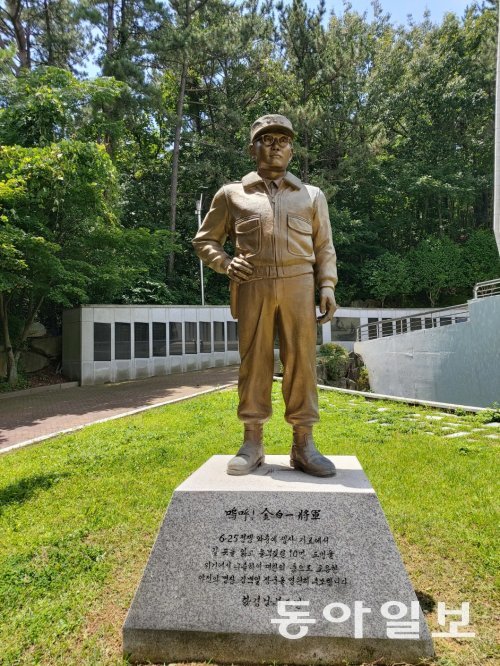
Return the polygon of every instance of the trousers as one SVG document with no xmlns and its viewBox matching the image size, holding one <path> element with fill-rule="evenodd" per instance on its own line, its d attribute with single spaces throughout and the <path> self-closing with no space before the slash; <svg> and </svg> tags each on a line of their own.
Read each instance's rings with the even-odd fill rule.
<svg viewBox="0 0 500 666">
<path fill-rule="evenodd" d="M 293 277 L 256 279 L 240 283 L 238 289 L 239 348 L 241 361 L 238 385 L 239 397 L 238 418 L 246 424 L 265 423 L 272 415 L 271 393 L 274 367 L 274 340 L 277 332 L 280 346 L 280 358 L 284 369 L 282 390 L 286 408 L 285 418 L 288 423 L 295 425 L 311 426 L 319 420 L 316 372 L 316 348 L 317 328 L 314 295 L 315 287 L 313 274 L 306 274 Z"/>
</svg>

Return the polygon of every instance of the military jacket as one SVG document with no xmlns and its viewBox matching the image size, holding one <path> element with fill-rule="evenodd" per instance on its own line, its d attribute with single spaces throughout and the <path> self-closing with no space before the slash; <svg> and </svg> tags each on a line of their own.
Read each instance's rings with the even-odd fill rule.
<svg viewBox="0 0 500 666">
<path fill-rule="evenodd" d="M 327 204 L 324 194 L 319 188 L 302 183 L 297 177 L 287 171 L 275 195 L 271 196 L 264 180 L 255 172 L 250 172 L 241 181 L 224 185 L 214 196 L 211 206 L 193 242 L 196 253 L 202 261 L 217 272 L 225 273 L 231 258 L 224 249 L 225 240 L 229 237 L 235 249 L 235 255 L 243 257 L 255 268 L 250 280 L 267 277 L 288 277 L 314 272 L 317 287 L 334 287 L 337 282 L 336 259 Z"/>
</svg>

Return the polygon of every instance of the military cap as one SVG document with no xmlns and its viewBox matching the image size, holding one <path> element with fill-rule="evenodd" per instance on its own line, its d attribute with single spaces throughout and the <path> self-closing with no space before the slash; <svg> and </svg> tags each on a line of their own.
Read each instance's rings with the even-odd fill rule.
<svg viewBox="0 0 500 666">
<path fill-rule="evenodd" d="M 253 124 L 250 131 L 250 142 L 253 143 L 258 136 L 267 132 L 274 132 L 279 131 L 294 138 L 295 134 L 291 121 L 283 115 L 275 114 L 268 114 L 257 119 Z"/>
</svg>

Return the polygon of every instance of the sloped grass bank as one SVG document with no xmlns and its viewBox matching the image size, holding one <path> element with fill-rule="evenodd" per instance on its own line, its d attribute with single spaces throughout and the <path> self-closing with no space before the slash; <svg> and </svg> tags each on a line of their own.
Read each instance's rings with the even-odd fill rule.
<svg viewBox="0 0 500 666">
<path fill-rule="evenodd" d="M 5 665 L 121 665 L 121 627 L 173 489 L 212 454 L 233 454 L 239 445 L 241 427 L 236 418 L 237 394 L 231 389 L 96 426 L 0 457 L 0 664 Z M 394 534 L 410 576 L 428 616 L 431 631 L 438 631 L 436 605 L 439 600 L 456 609 L 463 600 L 471 603 L 471 627 L 476 639 L 436 639 L 438 666 L 492 666 L 500 656 L 495 650 L 495 603 L 494 576 L 498 561 L 498 449 L 500 429 L 483 414 L 458 416 L 433 410 L 324 392 L 320 394 L 321 424 L 316 428 L 317 443 L 326 454 L 357 455 L 376 490 Z M 284 423 L 280 385 L 275 385 L 273 395 L 275 414 L 265 431 L 267 453 L 286 454 L 290 445 L 290 428 Z"/>
</svg>

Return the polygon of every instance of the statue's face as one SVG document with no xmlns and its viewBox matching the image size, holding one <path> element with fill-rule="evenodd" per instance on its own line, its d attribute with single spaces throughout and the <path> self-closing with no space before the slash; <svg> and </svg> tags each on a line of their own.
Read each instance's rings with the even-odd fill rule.
<svg viewBox="0 0 500 666">
<path fill-rule="evenodd" d="M 269 132 L 261 135 L 251 144 L 250 149 L 251 154 L 256 161 L 257 169 L 263 169 L 280 171 L 286 169 L 293 155 L 292 139 L 288 135 L 278 132 Z"/>
</svg>

